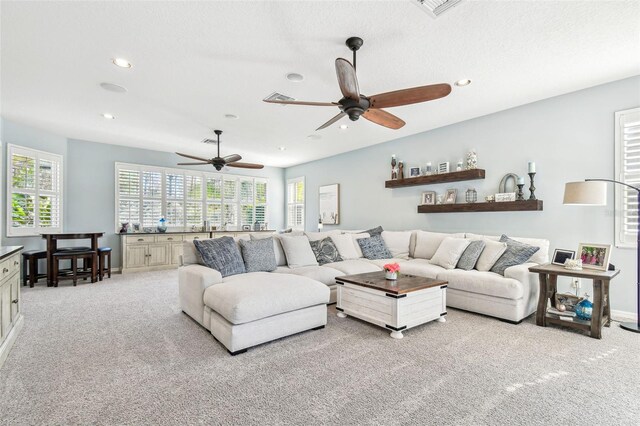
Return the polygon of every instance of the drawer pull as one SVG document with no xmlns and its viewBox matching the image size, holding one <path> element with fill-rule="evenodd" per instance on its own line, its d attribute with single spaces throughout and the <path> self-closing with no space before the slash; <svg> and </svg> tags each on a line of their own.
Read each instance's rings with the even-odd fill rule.
<svg viewBox="0 0 640 426">
<path fill-rule="evenodd" d="M 19 263 L 19 261 L 15 260 L 14 261 L 14 265 L 18 265 Z"/>
<path fill-rule="evenodd" d="M 168 240 L 173 240 L 173 238 L 171 237 L 169 237 Z"/>
<path fill-rule="evenodd" d="M 3 268 L 3 273 L 5 273 L 9 272 L 9 269 L 7 268 Z"/>
<path fill-rule="evenodd" d="M 12 299 L 12 303 L 17 304 L 18 303 L 18 299 L 14 299 L 13 301 Z"/>
<path fill-rule="evenodd" d="M 138 242 L 142 242 L 145 240 L 142 238 L 138 238 L 137 240 Z"/>
</svg>

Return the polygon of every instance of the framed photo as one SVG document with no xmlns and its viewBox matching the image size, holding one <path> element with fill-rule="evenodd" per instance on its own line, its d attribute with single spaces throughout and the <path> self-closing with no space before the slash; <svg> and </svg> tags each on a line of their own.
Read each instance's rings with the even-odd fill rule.
<svg viewBox="0 0 640 426">
<path fill-rule="evenodd" d="M 580 297 L 569 293 L 562 294 L 564 293 L 555 293 L 555 302 L 554 307 L 557 309 L 559 305 L 564 305 L 567 311 L 575 312 L 575 306 L 584 299 Z"/>
<path fill-rule="evenodd" d="M 436 199 L 436 192 L 434 191 L 427 191 L 422 193 L 422 197 L 421 204 L 424 205 L 435 205 Z"/>
<path fill-rule="evenodd" d="M 555 249 L 551 263 L 557 265 L 564 266 L 565 262 L 567 259 L 571 259 L 571 260 L 575 259 L 576 252 L 571 250 L 559 249 Z"/>
<path fill-rule="evenodd" d="M 242 231 L 251 231 L 251 225 L 242 225 Z"/>
<path fill-rule="evenodd" d="M 440 174 L 449 173 L 450 169 L 450 163 L 448 162 L 438 163 L 438 174 Z"/>
<path fill-rule="evenodd" d="M 447 204 L 455 204 L 456 202 L 457 193 L 457 189 L 448 189 L 445 194 L 444 202 L 442 203 Z"/>
<path fill-rule="evenodd" d="M 139 223 L 135 223 L 131 226 L 133 227 L 133 232 L 136 233 L 140 232 L 141 228 Z"/>
<path fill-rule="evenodd" d="M 417 177 L 421 175 L 420 171 L 420 167 L 411 167 L 410 170 L 410 177 Z"/>
<path fill-rule="evenodd" d="M 583 268 L 595 269 L 604 271 L 608 270 L 611 251 L 611 245 L 581 243 L 579 246 L 578 251 L 582 264 Z"/>
<path fill-rule="evenodd" d="M 319 187 L 319 207 L 320 221 L 322 224 L 339 225 L 339 184 L 323 185 Z"/>
</svg>

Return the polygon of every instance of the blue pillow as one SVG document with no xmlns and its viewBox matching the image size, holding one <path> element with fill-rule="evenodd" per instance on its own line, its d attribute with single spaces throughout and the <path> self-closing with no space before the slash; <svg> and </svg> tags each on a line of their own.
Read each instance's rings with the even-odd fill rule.
<svg viewBox="0 0 640 426">
<path fill-rule="evenodd" d="M 371 260 L 378 259 L 387 259 L 392 258 L 392 256 L 385 244 L 384 241 L 380 235 L 376 235 L 369 238 L 361 238 L 356 240 L 358 243 L 363 253 L 364 257 Z"/>
<path fill-rule="evenodd" d="M 194 240 L 194 244 L 200 255 L 205 266 L 212 268 L 220 272 L 223 277 L 247 272 L 239 249 L 233 238 L 226 236 L 221 238 L 202 240 Z"/>
</svg>

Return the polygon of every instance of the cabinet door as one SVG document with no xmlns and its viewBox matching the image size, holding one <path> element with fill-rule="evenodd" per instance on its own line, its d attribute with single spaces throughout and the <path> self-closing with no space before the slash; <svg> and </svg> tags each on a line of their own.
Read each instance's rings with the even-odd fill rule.
<svg viewBox="0 0 640 426">
<path fill-rule="evenodd" d="M 164 243 L 166 244 L 150 244 L 148 247 L 148 261 L 147 266 L 154 266 L 169 265 L 169 256 L 170 244 Z"/>
<path fill-rule="evenodd" d="M 142 244 L 141 245 L 127 246 L 125 256 L 126 268 L 137 268 L 146 266 L 147 253 L 147 249 L 148 245 Z"/>
<path fill-rule="evenodd" d="M 13 324 L 17 320 L 20 310 L 20 274 L 15 274 L 10 281 L 11 293 L 11 321 Z"/>
<path fill-rule="evenodd" d="M 6 337 L 9 331 L 11 323 L 11 287 L 9 282 L 4 282 L 0 287 L 0 341 L 3 341 Z"/>
<path fill-rule="evenodd" d="M 183 245 L 182 243 L 174 244 L 176 243 L 172 244 L 171 245 L 171 264 L 175 265 L 179 265 L 180 256 L 182 256 L 183 252 Z"/>
</svg>

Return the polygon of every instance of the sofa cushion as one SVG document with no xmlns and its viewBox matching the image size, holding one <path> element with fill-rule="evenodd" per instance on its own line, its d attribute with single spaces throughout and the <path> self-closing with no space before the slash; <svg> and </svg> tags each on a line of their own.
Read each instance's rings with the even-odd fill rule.
<svg viewBox="0 0 640 426">
<path fill-rule="evenodd" d="M 441 243 L 436 252 L 433 256 L 430 261 L 432 264 L 440 266 L 446 269 L 454 269 L 462 255 L 470 243 L 469 239 L 446 237 Z"/>
<path fill-rule="evenodd" d="M 506 243 L 501 243 L 497 241 L 488 240 L 484 240 L 485 246 L 475 266 L 478 271 L 489 271 L 504 252 L 507 248 Z"/>
<path fill-rule="evenodd" d="M 383 231 L 381 235 L 387 247 L 393 258 L 405 259 L 408 260 L 409 258 L 410 245 L 412 232 L 408 231 L 392 232 L 394 231 Z"/>
<path fill-rule="evenodd" d="M 317 241 L 330 237 L 334 235 L 339 235 L 343 232 L 340 230 L 330 230 L 332 231 L 316 232 L 305 232 L 304 234 L 308 237 L 309 241 Z"/>
<path fill-rule="evenodd" d="M 340 234 L 338 235 L 331 235 L 331 239 L 335 245 L 340 255 L 343 260 L 352 259 L 356 259 L 360 257 L 356 249 L 354 240 L 351 235 L 347 234 Z"/>
<path fill-rule="evenodd" d="M 513 237 L 509 237 L 516 241 L 530 245 L 539 247 L 541 249 L 533 254 L 531 258 L 528 261 L 532 263 L 544 264 L 549 262 L 549 247 L 550 243 L 549 240 L 535 238 Z M 500 240 L 501 236 L 472 234 L 474 233 L 467 233 L 465 238 L 476 239 L 487 239 L 496 241 Z"/>
<path fill-rule="evenodd" d="M 368 238 L 371 236 L 367 233 L 359 233 L 355 234 L 350 234 L 352 238 L 356 252 L 357 252 L 358 258 L 363 258 L 364 256 L 361 248 L 358 242 L 359 239 Z"/>
<path fill-rule="evenodd" d="M 310 243 L 307 237 L 303 235 L 301 236 L 287 236 L 281 235 L 281 243 L 287 259 L 287 263 L 290 268 L 295 268 L 303 266 L 318 266 L 318 263 L 314 254 L 311 248 Z"/>
<path fill-rule="evenodd" d="M 390 264 L 397 263 L 402 267 L 408 261 L 407 259 L 393 258 L 389 258 L 385 259 L 371 259 L 373 260 L 366 259 L 362 259 L 381 268 L 382 270 L 385 264 Z"/>
<path fill-rule="evenodd" d="M 326 285 L 312 279 L 297 275 L 260 272 L 256 272 L 238 276 L 222 283 L 214 285 L 206 289 L 204 293 L 204 304 L 215 311 L 232 324 L 242 324 L 279 314 L 317 305 L 329 303 L 330 291 Z"/>
<path fill-rule="evenodd" d="M 366 230 L 361 233 L 366 233 L 370 235 L 371 236 L 379 235 L 384 231 L 382 227 L 383 226 L 377 226 L 377 227 Z"/>
<path fill-rule="evenodd" d="M 284 266 L 287 264 L 285 255 L 278 235 L 265 233 L 260 233 L 256 234 L 250 234 L 250 239 L 253 240 L 265 239 L 269 238 L 273 238 L 274 254 L 275 254 L 276 262 L 277 266 Z"/>
<path fill-rule="evenodd" d="M 386 246 L 382 237 L 378 235 L 375 235 L 368 238 L 361 239 L 357 240 L 360 247 L 365 258 L 370 259 L 385 259 L 393 257 Z"/>
<path fill-rule="evenodd" d="M 330 237 L 328 237 L 321 240 L 310 241 L 310 245 L 314 254 L 319 265 L 323 265 L 327 263 L 338 262 L 343 260 L 338 251 L 334 243 Z"/>
<path fill-rule="evenodd" d="M 530 245 L 511 239 L 504 234 L 499 241 L 507 244 L 507 248 L 501 257 L 496 262 L 490 270 L 503 276 L 506 268 L 522 264 L 532 257 L 535 252 L 539 251 L 539 247 Z"/>
<path fill-rule="evenodd" d="M 523 297 L 523 284 L 515 279 L 507 278 L 492 272 L 471 270 L 469 271 L 455 269 L 440 272 L 436 278 L 448 281 L 448 286 L 453 289 L 473 293 L 509 299 L 519 299 Z"/>
<path fill-rule="evenodd" d="M 269 272 L 275 270 L 277 266 L 275 255 L 273 239 L 271 238 L 250 241 L 240 240 L 239 242 L 245 266 L 246 272 Z"/>
<path fill-rule="evenodd" d="M 212 268 L 220 272 L 223 277 L 244 273 L 245 267 L 240 251 L 236 242 L 230 237 L 227 236 L 219 238 L 202 240 L 194 240 L 194 244 L 200 255 L 205 266 Z"/>
<path fill-rule="evenodd" d="M 291 269 L 287 267 L 280 267 L 276 269 L 275 273 L 282 273 L 293 274 L 303 276 L 323 283 L 323 284 L 331 286 L 336 284 L 335 279 L 336 277 L 346 275 L 342 272 L 333 268 L 325 266 L 307 266 L 294 269 Z"/>
<path fill-rule="evenodd" d="M 456 268 L 466 270 L 470 270 L 474 268 L 480 256 L 486 245 L 486 242 L 482 240 L 472 240 L 463 253 L 458 262 Z"/>
<path fill-rule="evenodd" d="M 416 233 L 416 243 L 414 253 L 415 258 L 431 259 L 442 241 L 447 237 L 464 238 L 464 233 L 442 233 L 430 232 L 418 230 Z"/>
<path fill-rule="evenodd" d="M 406 274 L 435 279 L 437 274 L 446 270 L 440 266 L 431 264 L 429 260 L 423 259 L 411 259 L 411 260 L 404 262 L 400 264 L 400 271 L 402 274 Z"/>
<path fill-rule="evenodd" d="M 325 265 L 322 267 L 329 267 L 340 271 L 347 275 L 350 275 L 363 273 L 380 271 L 382 268 L 375 265 L 371 263 L 365 259 L 357 259 L 353 260 L 346 260 L 341 262 L 331 263 Z"/>
</svg>

